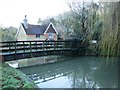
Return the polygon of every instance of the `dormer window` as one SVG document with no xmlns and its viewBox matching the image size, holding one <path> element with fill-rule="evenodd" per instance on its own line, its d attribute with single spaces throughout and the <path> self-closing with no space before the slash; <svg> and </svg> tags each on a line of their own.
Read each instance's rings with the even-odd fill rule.
<svg viewBox="0 0 120 90">
<path fill-rule="evenodd" d="M 40 38 L 40 34 L 38 34 L 37 33 L 36 38 Z"/>
</svg>

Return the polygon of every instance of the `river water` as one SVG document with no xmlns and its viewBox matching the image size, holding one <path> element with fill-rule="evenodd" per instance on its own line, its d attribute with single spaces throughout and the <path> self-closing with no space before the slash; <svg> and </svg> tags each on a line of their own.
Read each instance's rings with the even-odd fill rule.
<svg viewBox="0 0 120 90">
<path fill-rule="evenodd" d="M 32 79 L 37 86 L 41 88 L 118 88 L 118 58 L 109 58 L 109 59 L 101 57 L 74 57 L 56 56 L 48 56 L 44 57 L 39 57 L 31 59 L 27 59 L 27 61 L 23 60 L 25 64 L 26 61 L 28 63 L 25 65 L 18 63 L 19 64 L 19 68 L 18 69 L 24 73 L 31 79 Z"/>
</svg>

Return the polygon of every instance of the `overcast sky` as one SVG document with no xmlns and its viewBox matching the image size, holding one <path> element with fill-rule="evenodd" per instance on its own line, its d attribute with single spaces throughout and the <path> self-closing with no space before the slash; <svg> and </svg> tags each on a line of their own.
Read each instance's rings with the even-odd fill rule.
<svg viewBox="0 0 120 90">
<path fill-rule="evenodd" d="M 37 24 L 37 22 L 39 18 L 43 19 L 50 16 L 55 16 L 60 14 L 64 12 L 64 11 L 68 11 L 69 9 L 68 5 L 66 4 L 67 0 L 0 0 L 0 25 L 7 26 L 13 26 L 18 27 L 23 20 L 25 15 L 27 15 L 28 21 L 28 22 L 33 24 Z"/>
<path fill-rule="evenodd" d="M 55 16 L 61 14 L 64 12 L 69 10 L 69 8 L 67 4 L 68 2 L 77 1 L 83 1 L 81 0 L 0 0 L 0 26 L 12 26 L 19 27 L 20 23 L 23 21 L 25 15 L 27 15 L 28 21 L 29 23 L 33 24 L 37 24 L 37 22 L 39 18 L 44 19 L 47 17 L 52 16 L 50 17 Z M 83 0 L 86 1 L 92 1 L 90 0 Z"/>
</svg>

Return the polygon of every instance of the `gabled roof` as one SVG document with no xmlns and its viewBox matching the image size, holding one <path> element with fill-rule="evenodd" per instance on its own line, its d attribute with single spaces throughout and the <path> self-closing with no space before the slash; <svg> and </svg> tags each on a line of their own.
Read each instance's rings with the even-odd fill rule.
<svg viewBox="0 0 120 90">
<path fill-rule="evenodd" d="M 50 32 L 58 34 L 58 33 L 53 24 L 51 22 L 46 29 L 44 33 L 44 34 L 48 32 Z M 50 30 L 51 29 L 53 30 Z"/>
<path fill-rule="evenodd" d="M 33 35 L 40 34 L 44 34 L 44 31 L 45 33 L 47 26 L 48 28 L 48 24 L 44 25 L 36 25 L 28 24 L 28 28 L 25 28 L 24 24 L 22 22 L 22 25 L 27 35 Z"/>
<path fill-rule="evenodd" d="M 26 29 L 23 23 L 22 24 L 22 25 L 27 35 L 33 35 L 40 34 L 44 34 L 48 32 L 48 31 L 54 33 L 58 34 L 58 33 L 52 23 L 49 24 L 39 25 L 28 24 Z M 51 29 L 53 30 L 50 30 Z"/>
</svg>

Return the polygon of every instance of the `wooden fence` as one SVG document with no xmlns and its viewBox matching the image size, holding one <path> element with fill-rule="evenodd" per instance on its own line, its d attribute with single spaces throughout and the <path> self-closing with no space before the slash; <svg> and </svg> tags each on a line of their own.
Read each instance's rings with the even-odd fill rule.
<svg viewBox="0 0 120 90">
<path fill-rule="evenodd" d="M 63 41 L 10 41 L 8 42 L 0 42 L 0 54 L 2 58 L 2 62 L 4 60 L 8 61 L 6 60 L 15 60 L 24 58 L 33 57 L 46 55 L 57 54 L 65 54 L 69 52 L 69 53 L 74 51 L 77 50 L 80 45 L 80 42 Z"/>
</svg>

